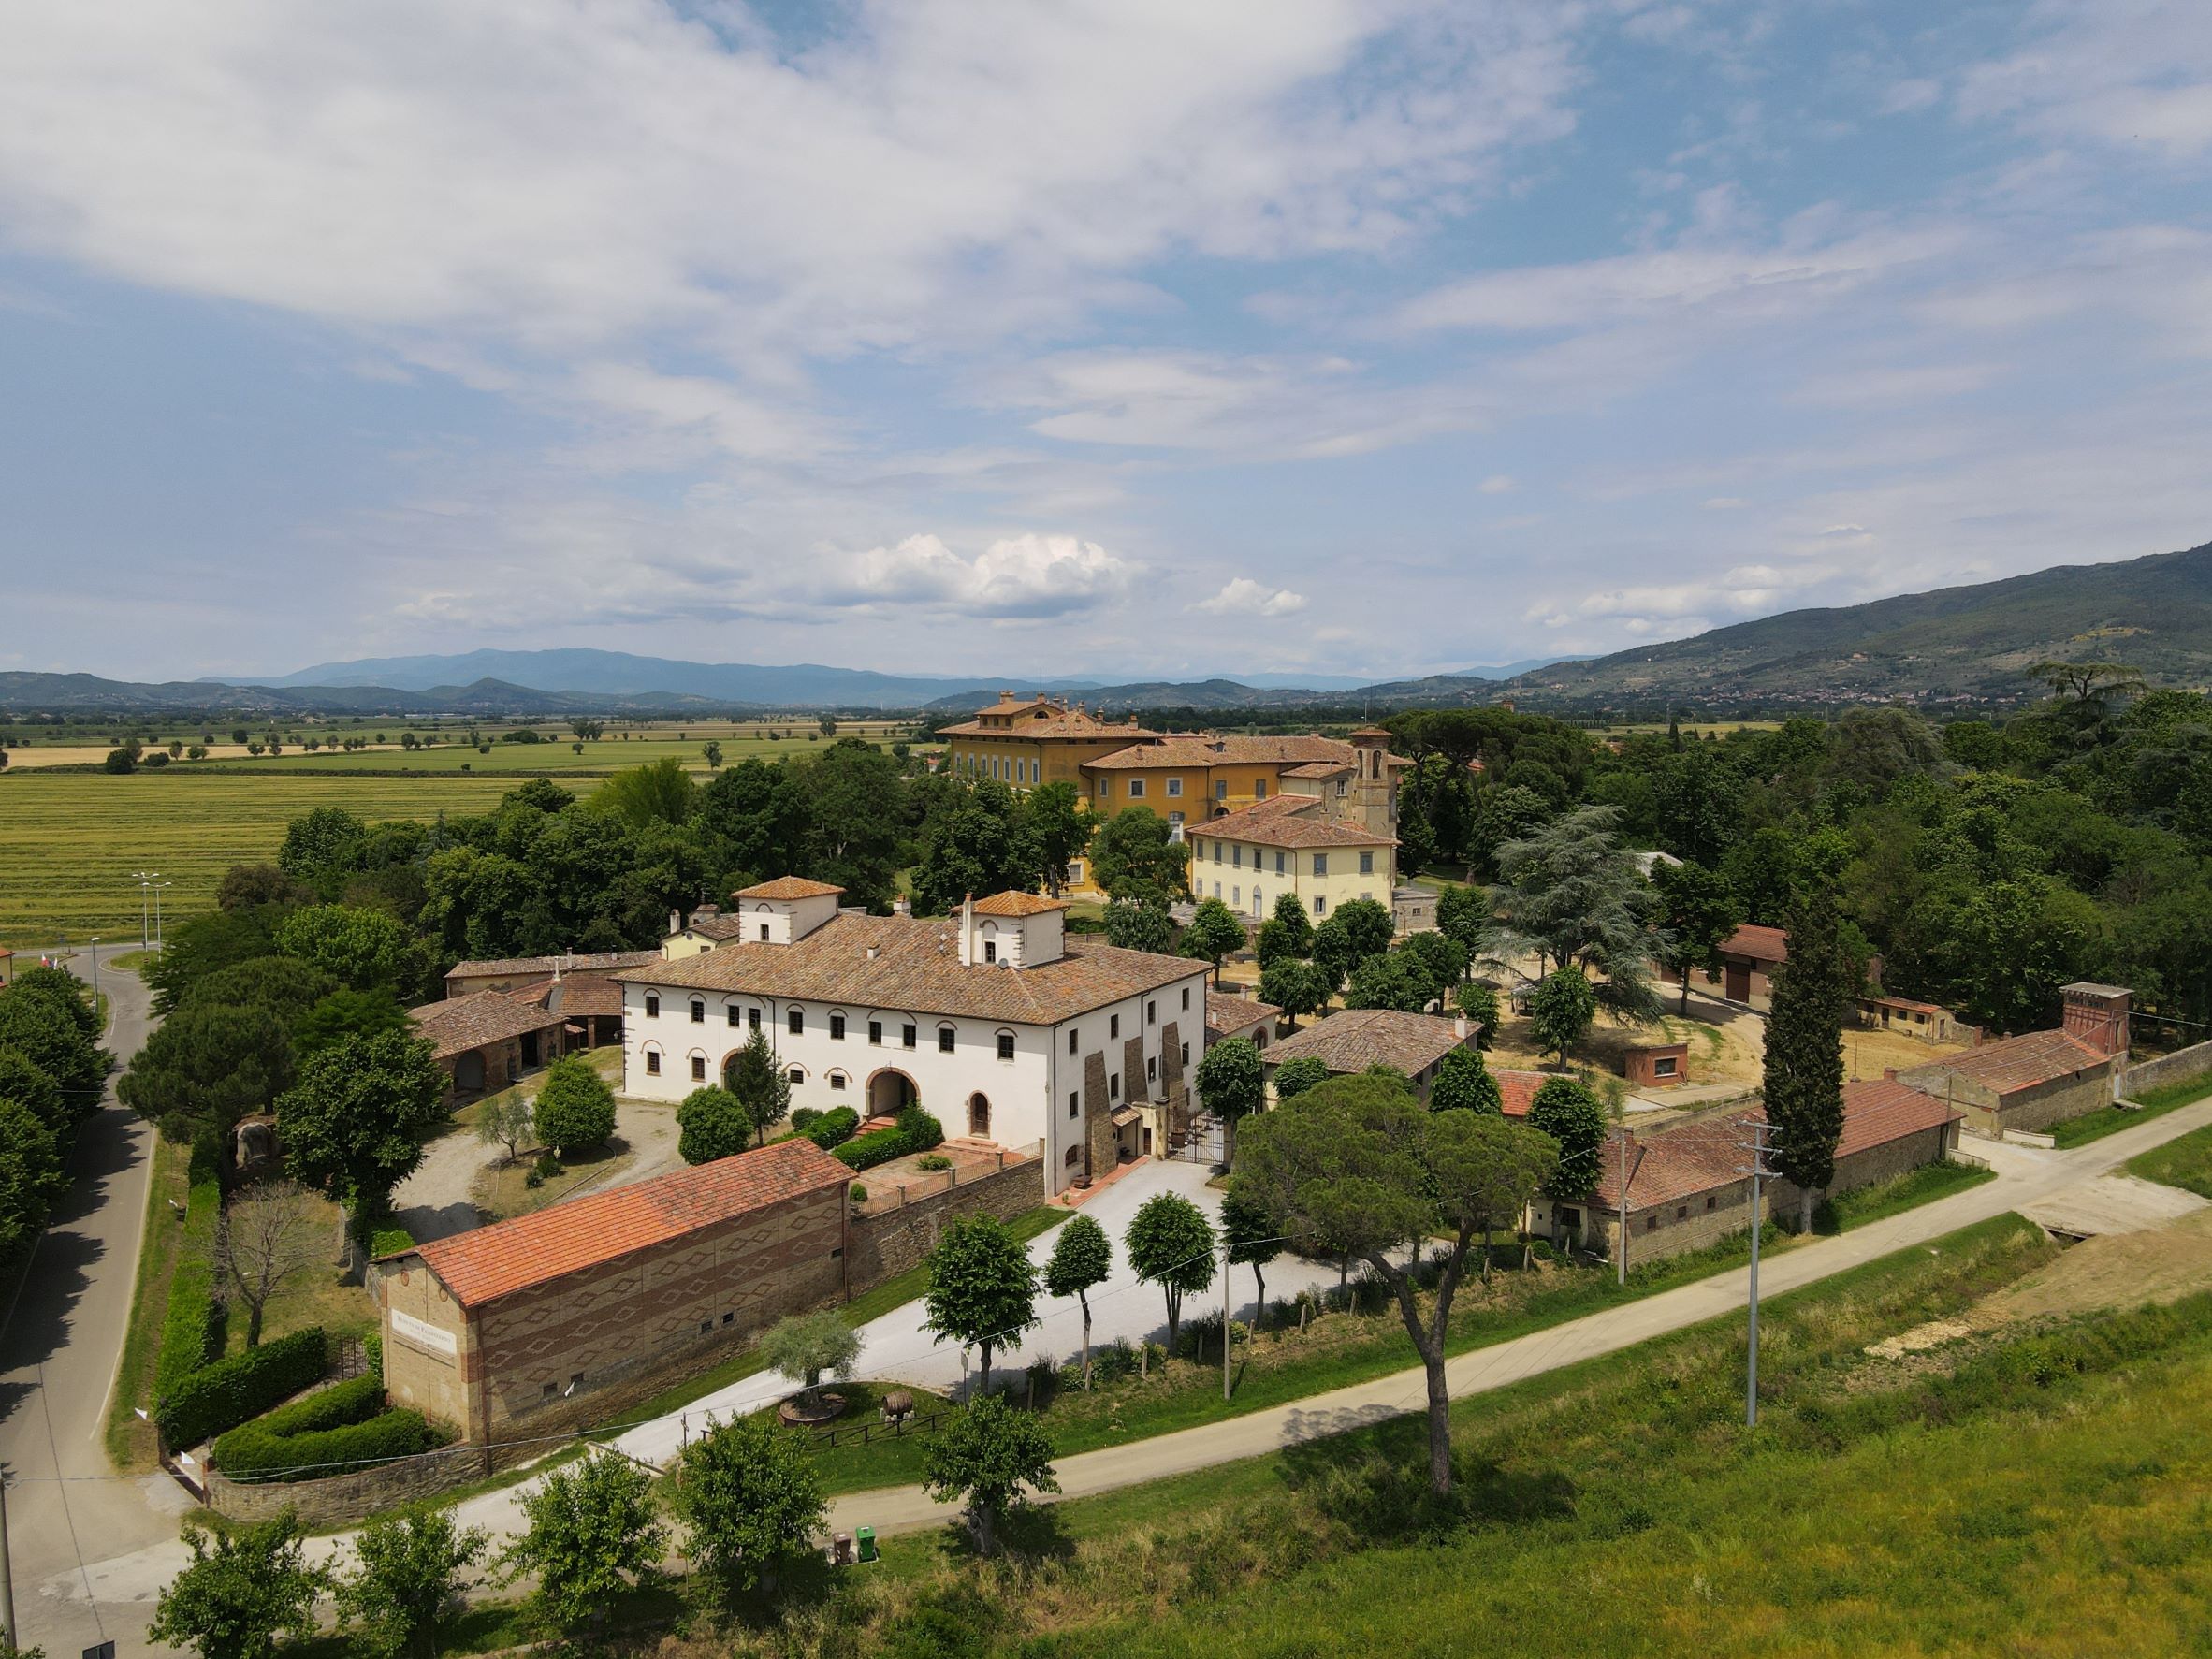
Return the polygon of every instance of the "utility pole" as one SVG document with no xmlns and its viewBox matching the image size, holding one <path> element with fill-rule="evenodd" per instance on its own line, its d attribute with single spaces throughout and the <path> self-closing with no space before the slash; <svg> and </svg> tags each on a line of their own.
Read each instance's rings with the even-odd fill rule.
<svg viewBox="0 0 2212 1659">
<path fill-rule="evenodd" d="M 159 873 L 142 870 L 133 873 L 141 889 L 141 950 L 151 946 L 151 886 Z"/>
<path fill-rule="evenodd" d="M 1617 1195 L 1620 1244 L 1618 1251 L 1618 1284 L 1626 1287 L 1630 1209 L 1628 1197 L 1635 1171 L 1638 1171 L 1648 1149 L 1638 1145 L 1636 1153 L 1635 1169 L 1631 1169 L 1628 1157 L 1630 1137 L 1623 1122 L 1619 1128 L 1621 1157 L 1620 1183 Z"/>
<path fill-rule="evenodd" d="M 1223 1247 L 1223 1373 L 1222 1383 L 1224 1403 L 1230 1400 L 1230 1350 L 1231 1346 L 1230 1295 L 1230 1286 L 1231 1247 L 1225 1242 Z"/>
<path fill-rule="evenodd" d="M 1770 1150 L 1765 1138 L 1769 1126 L 1754 1119 L 1750 1125 L 1752 1136 L 1752 1162 L 1746 1171 L 1752 1179 L 1751 1245 L 1749 1275 L 1746 1427 L 1757 1426 L 1758 1312 L 1758 1278 L 1759 1246 L 1762 1220 L 1760 1210 L 1761 1182 L 1776 1173 L 1765 1168 L 1767 1153 Z"/>
<path fill-rule="evenodd" d="M 153 883 L 154 928 L 153 948 L 158 953 L 163 947 L 164 939 L 162 904 L 162 891 L 174 883 L 167 880 L 160 880 Z"/>
<path fill-rule="evenodd" d="M 90 943 L 90 951 L 92 973 L 92 983 L 95 994 L 95 1015 L 97 1013 L 99 998 L 98 953 L 99 936 L 92 936 Z"/>
<path fill-rule="evenodd" d="M 0 1477 L 0 1640 L 12 1652 L 17 1644 L 18 1633 L 14 1609 L 7 1529 L 6 1494 L 6 1479 Z"/>
</svg>

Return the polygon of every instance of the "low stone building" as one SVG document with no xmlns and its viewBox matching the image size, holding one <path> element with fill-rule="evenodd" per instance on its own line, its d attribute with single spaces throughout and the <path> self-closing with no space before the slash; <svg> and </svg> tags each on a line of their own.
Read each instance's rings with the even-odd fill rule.
<svg viewBox="0 0 2212 1659">
<path fill-rule="evenodd" d="M 845 1291 L 849 1168 L 803 1137 L 568 1202 L 379 1259 L 373 1283 L 382 1312 L 386 1382 L 391 1400 L 451 1426 L 473 1442 L 510 1442 L 592 1422 L 729 1350 L 775 1319 L 837 1298 Z"/>
<path fill-rule="evenodd" d="M 1631 1085 L 1641 1087 L 1671 1087 L 1687 1082 L 1689 1046 L 1686 1042 L 1629 1045 L 1623 1055 L 1623 1075 Z"/>
<path fill-rule="evenodd" d="M 1787 957 L 1787 934 L 1781 928 L 1747 924 L 1738 928 L 1717 950 L 1723 967 L 1718 975 L 1702 968 L 1683 970 L 1692 988 L 1762 1011 L 1771 1008 L 1772 973 Z"/>
<path fill-rule="evenodd" d="M 1391 907 L 1396 932 L 1401 936 L 1433 931 L 1437 928 L 1437 891 L 1409 881 L 1394 888 L 1391 896 Z"/>
<path fill-rule="evenodd" d="M 415 1035 L 432 1043 L 434 1059 L 448 1079 L 447 1104 L 510 1086 L 525 1072 L 560 1057 L 567 1048 L 564 1016 L 521 998 L 488 990 L 413 1008 Z"/>
<path fill-rule="evenodd" d="M 2058 1123 L 2113 1103 L 2127 1053 L 2131 994 L 2123 988 L 2081 982 L 2061 989 L 2063 1026 L 1996 1041 L 1899 1072 L 1898 1081 L 1955 1104 L 1963 1113 L 1969 1131 L 1999 1139 L 2008 1131 L 2042 1131 Z"/>
<path fill-rule="evenodd" d="M 444 975 L 446 997 L 458 997 L 487 990 L 506 992 L 572 973 L 605 973 L 662 959 L 662 950 L 649 950 L 588 953 L 568 953 L 512 959 L 463 960 Z"/>
<path fill-rule="evenodd" d="M 621 1042 L 623 1033 L 623 995 L 620 985 L 603 973 L 575 973 L 519 989 L 511 995 L 560 1016 L 577 1043 L 590 1048 Z"/>
<path fill-rule="evenodd" d="M 1334 1075 L 1357 1074 L 1381 1064 L 1404 1072 L 1425 1101 L 1439 1061 L 1454 1048 L 1475 1045 L 1475 1027 L 1463 1017 L 1450 1019 L 1388 1010 L 1346 1010 L 1319 1020 L 1275 1042 L 1264 1057 L 1269 1079 L 1281 1065 L 1300 1056 L 1317 1058 Z"/>
<path fill-rule="evenodd" d="M 1230 1037 L 1244 1037 L 1264 1052 L 1273 1042 L 1281 1009 L 1253 997 L 1232 995 L 1210 989 L 1205 994 L 1206 1047 Z"/>
<path fill-rule="evenodd" d="M 1754 1128 L 1765 1115 L 1757 1108 L 1684 1122 L 1644 1135 L 1627 1132 L 1629 1259 L 1632 1264 L 1710 1245 L 1752 1225 L 1750 1166 Z M 1826 1198 L 1894 1178 L 1922 1165 L 1943 1161 L 1956 1145 L 1961 1113 L 1947 1103 L 1892 1079 L 1847 1084 L 1843 1093 L 1843 1126 Z M 1554 1241 L 1610 1256 L 1620 1246 L 1622 1142 L 1618 1133 L 1606 1149 L 1597 1190 L 1574 1202 L 1541 1197 L 1531 1208 L 1530 1230 Z M 1791 1182 L 1776 1180 L 1761 1184 L 1760 1218 L 1796 1216 L 1802 1194 Z"/>
<path fill-rule="evenodd" d="M 1862 1027 L 1901 1034 L 1921 1041 L 1939 1043 L 1972 1041 L 1978 1037 L 1978 1031 L 1939 1005 L 1886 995 L 1871 988 L 1858 998 L 1858 1021 Z"/>
</svg>

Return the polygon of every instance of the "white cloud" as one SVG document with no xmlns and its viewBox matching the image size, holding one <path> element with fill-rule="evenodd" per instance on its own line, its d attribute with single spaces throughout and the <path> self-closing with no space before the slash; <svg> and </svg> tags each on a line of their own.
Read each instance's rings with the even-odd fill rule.
<svg viewBox="0 0 2212 1659">
<path fill-rule="evenodd" d="M 1962 79 L 1958 107 L 1970 118 L 2010 121 L 2049 139 L 2094 142 L 2156 153 L 2172 162 L 2190 160 L 2212 151 L 2212 38 L 2201 0 L 2045 0 L 2032 14 L 2040 32 L 2019 51 L 1999 61 L 1972 66 Z"/>
<path fill-rule="evenodd" d="M 1500 473 L 1486 478 L 1477 487 L 1481 494 L 1501 494 L 1509 492 L 1516 488 L 1516 481 L 1511 475 Z"/>
<path fill-rule="evenodd" d="M 1305 608 L 1308 601 L 1304 595 L 1284 589 L 1270 589 L 1252 578 L 1240 576 L 1230 580 L 1215 594 L 1196 604 L 1192 609 L 1215 614 L 1241 614 L 1271 618 L 1291 615 Z"/>
<path fill-rule="evenodd" d="M 1744 508 L 1747 503 L 1744 498 L 1722 496 L 1717 496 L 1706 499 L 1701 504 L 1705 509 L 1715 511 L 1733 511 Z"/>
<path fill-rule="evenodd" d="M 1055 617 L 1087 608 L 1126 592 L 1135 571 L 1128 561 L 1096 544 L 1070 536 L 1027 533 L 995 541 L 971 559 L 963 558 L 934 534 L 910 535 L 894 546 L 874 547 L 847 561 L 844 581 L 833 589 L 834 596 L 860 604 L 936 605 L 965 615 L 997 618 Z"/>
</svg>

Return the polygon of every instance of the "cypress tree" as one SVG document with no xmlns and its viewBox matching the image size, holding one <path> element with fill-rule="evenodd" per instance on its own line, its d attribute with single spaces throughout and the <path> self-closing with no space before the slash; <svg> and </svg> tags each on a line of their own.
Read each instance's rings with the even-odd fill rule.
<svg viewBox="0 0 2212 1659">
<path fill-rule="evenodd" d="M 1789 915 L 1787 958 L 1776 971 L 1765 1044 L 1764 1096 L 1778 1170 L 1800 1188 L 1799 1230 L 1810 1227 L 1814 1193 L 1833 1180 L 1835 1152 L 1842 1130 L 1842 1024 L 1853 1003 L 1852 963 L 1841 939 L 1833 895 L 1822 886 L 1798 899 Z"/>
</svg>

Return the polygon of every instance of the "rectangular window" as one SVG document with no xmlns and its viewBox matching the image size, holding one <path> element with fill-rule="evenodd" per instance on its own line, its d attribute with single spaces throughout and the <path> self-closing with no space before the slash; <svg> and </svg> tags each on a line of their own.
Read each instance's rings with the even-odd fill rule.
<svg viewBox="0 0 2212 1659">
<path fill-rule="evenodd" d="M 703 1000 L 695 998 L 690 1003 L 690 1023 L 703 1025 L 705 1021 L 706 1006 Z"/>
<path fill-rule="evenodd" d="M 1232 885 L 1230 892 L 1230 903 L 1234 906 L 1242 906 L 1242 890 L 1241 885 Z"/>
<path fill-rule="evenodd" d="M 955 1049 L 955 1029 L 949 1026 L 943 1026 L 938 1030 L 938 1044 L 939 1052 L 947 1054 L 953 1053 Z"/>
<path fill-rule="evenodd" d="M 1071 1091 L 1068 1097 L 1068 1116 L 1070 1120 L 1075 1120 L 1079 1115 L 1079 1092 Z"/>
<path fill-rule="evenodd" d="M 1327 903 L 1325 895 L 1316 895 L 1313 900 L 1313 910 L 1317 916 L 1325 915 Z"/>
<path fill-rule="evenodd" d="M 1228 783 L 1225 779 L 1215 782 L 1215 797 L 1217 801 L 1226 800 L 1228 793 Z"/>
<path fill-rule="evenodd" d="M 1267 798 L 1269 785 L 1265 779 L 1255 779 L 1254 788 L 1254 794 L 1255 800 L 1263 800 Z"/>
<path fill-rule="evenodd" d="M 883 1026 L 881 1021 L 872 1020 L 868 1022 L 868 1041 L 871 1046 L 881 1046 L 883 1039 Z"/>
<path fill-rule="evenodd" d="M 703 1081 L 706 1076 L 706 1062 L 704 1056 L 695 1055 L 691 1057 L 691 1076 L 693 1081 Z"/>
<path fill-rule="evenodd" d="M 1071 883 L 1079 885 L 1084 882 L 1084 866 L 1083 860 L 1070 860 L 1069 866 L 1069 879 Z"/>
<path fill-rule="evenodd" d="M 1182 1009 L 1186 1011 L 1191 1008 L 1190 998 L 1191 994 L 1189 986 L 1186 986 L 1182 989 L 1181 1001 Z"/>
<path fill-rule="evenodd" d="M 802 1009 L 793 1008 L 788 1011 L 787 1026 L 789 1033 L 793 1035 L 802 1035 L 804 1030 L 804 1014 Z"/>
<path fill-rule="evenodd" d="M 1070 1027 L 1068 1033 L 1068 1053 L 1072 1055 L 1078 1053 L 1079 1033 L 1077 1028 Z"/>
<path fill-rule="evenodd" d="M 1217 840 L 1211 844 L 1211 862 L 1217 864 L 1222 863 L 1222 844 Z"/>
<path fill-rule="evenodd" d="M 1120 1099 L 1122 1076 L 1118 1071 L 1110 1075 L 1110 1099 Z"/>
<path fill-rule="evenodd" d="M 747 1009 L 747 1022 L 749 1030 L 756 1031 L 760 1029 L 761 1022 L 761 1010 L 756 1007 Z"/>
<path fill-rule="evenodd" d="M 1110 797 L 1110 779 L 1101 776 L 1096 782 L 1095 793 L 1098 799 L 1104 800 Z"/>
<path fill-rule="evenodd" d="M 1188 1067 L 1190 1055 L 1190 1049 L 1187 1041 L 1180 1044 L 1180 1057 L 1182 1065 Z"/>
<path fill-rule="evenodd" d="M 1359 873 L 1363 876 L 1372 876 L 1374 872 L 1374 852 L 1363 850 L 1359 855 L 1360 865 Z"/>
<path fill-rule="evenodd" d="M 988 964 L 995 964 L 997 960 L 997 942 L 994 939 L 984 941 L 984 961 Z"/>
<path fill-rule="evenodd" d="M 1110 1039 L 1119 1039 L 1120 1017 L 1118 1013 L 1110 1015 Z"/>
<path fill-rule="evenodd" d="M 1157 1024 L 1157 999 L 1148 999 L 1146 1005 L 1146 1020 L 1148 1025 Z"/>
<path fill-rule="evenodd" d="M 658 1019 L 660 1012 L 660 998 L 657 994 L 648 992 L 645 998 L 645 1017 Z"/>
<path fill-rule="evenodd" d="M 739 1026 L 743 1021 L 741 1011 L 736 1006 L 733 1005 L 726 1008 L 726 1023 L 729 1027 L 735 1028 Z"/>
<path fill-rule="evenodd" d="M 648 1050 L 645 1055 L 647 1075 L 657 1076 L 661 1074 L 661 1055 L 657 1051 Z"/>
<path fill-rule="evenodd" d="M 1144 798 L 1146 792 L 1146 780 L 1141 778 L 1136 778 L 1129 780 L 1128 788 L 1128 797 L 1133 800 Z"/>
<path fill-rule="evenodd" d="M 1222 896 L 1222 884 L 1217 879 L 1213 884 L 1212 896 L 1218 901 Z"/>
<path fill-rule="evenodd" d="M 1287 874 L 1286 855 L 1284 851 L 1278 850 L 1273 854 L 1273 873 L 1277 875 Z"/>
<path fill-rule="evenodd" d="M 1011 1061 L 1015 1056 L 1015 1040 L 1012 1034 L 1003 1032 L 998 1034 L 997 1039 L 997 1057 L 1002 1061 Z"/>
<path fill-rule="evenodd" d="M 835 1091 L 841 1091 L 846 1088 L 848 1079 L 846 1073 L 840 1070 L 832 1070 L 828 1076 L 830 1087 Z"/>
<path fill-rule="evenodd" d="M 907 1024 L 902 1026 L 902 1046 L 910 1050 L 916 1049 L 918 1041 L 918 1030 L 916 1025 Z"/>
<path fill-rule="evenodd" d="M 1316 877 L 1325 877 L 1328 873 L 1328 854 L 1317 852 L 1312 855 L 1312 874 Z"/>
<path fill-rule="evenodd" d="M 1157 1056 L 1147 1058 L 1147 1075 L 1148 1081 L 1157 1081 Z"/>
<path fill-rule="evenodd" d="M 829 1017 L 829 1035 L 832 1041 L 843 1041 L 846 1034 L 846 1016 L 840 1012 L 833 1012 Z"/>
<path fill-rule="evenodd" d="M 1166 779 L 1165 793 L 1169 798 L 1181 798 L 1184 792 L 1184 779 L 1178 776 Z"/>
<path fill-rule="evenodd" d="M 770 927 L 768 924 L 763 922 L 758 927 L 758 938 L 761 942 L 768 942 L 770 939 Z"/>
<path fill-rule="evenodd" d="M 1231 862 L 1232 867 L 1241 868 L 1243 865 L 1242 855 L 1243 850 L 1242 844 L 1231 844 Z"/>
</svg>

